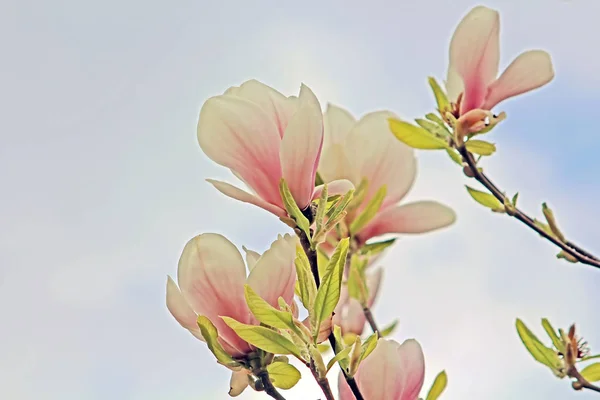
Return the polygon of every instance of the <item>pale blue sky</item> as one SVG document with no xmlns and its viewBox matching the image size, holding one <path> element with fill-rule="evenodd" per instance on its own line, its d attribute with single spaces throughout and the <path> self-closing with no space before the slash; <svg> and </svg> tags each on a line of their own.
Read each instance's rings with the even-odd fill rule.
<svg viewBox="0 0 600 400">
<path fill-rule="evenodd" d="M 234 181 L 228 172 L 207 160 L 198 147 L 195 134 L 198 110 L 205 99 L 254 77 L 289 95 L 296 94 L 302 81 L 313 89 L 324 106 L 329 101 L 359 114 L 387 108 L 406 118 L 421 116 L 435 107 L 425 82 L 428 75 L 444 78 L 449 37 L 464 12 L 479 3 L 464 0 L 295 2 L 257 1 L 52 1 L 7 1 L 0 8 L 0 44 L 2 49 L 0 179 L 3 189 L 0 204 L 0 397 L 13 400 L 90 400 L 99 399 L 148 400 L 227 399 L 229 372 L 217 366 L 205 347 L 179 327 L 164 308 L 165 275 L 174 273 L 184 243 L 201 232 L 222 232 L 236 244 L 261 251 L 286 227 L 266 212 L 225 198 L 203 180 L 210 177 Z M 527 356 L 514 331 L 514 318 L 520 316 L 533 326 L 544 315 L 563 327 L 576 320 L 593 349 L 600 353 L 600 320 L 596 309 L 600 272 L 554 260 L 555 249 L 515 222 L 473 205 L 462 186 L 467 180 L 442 154 L 418 153 L 420 176 L 409 199 L 435 198 L 455 208 L 459 219 L 454 227 L 434 234 L 403 239 L 380 263 L 387 269 L 375 314 L 382 324 L 399 317 L 398 341 L 414 336 L 422 342 L 427 364 L 426 386 L 442 367 L 449 373 L 449 387 L 443 399 L 592 399 L 594 394 L 576 393 Z M 500 0 L 483 3 L 501 10 L 502 66 L 526 48 L 544 48 L 553 55 L 558 78 L 544 89 L 501 105 L 509 117 L 489 138 L 498 144 L 498 154 L 485 165 L 491 176 L 510 192 L 520 191 L 523 208 L 534 212 L 542 201 L 549 201 L 569 236 L 600 253 L 597 199 L 600 194 L 597 121 L 600 60 L 597 51 L 599 3 L 595 0 Z M 319 396 L 309 374 L 296 391 L 285 393 L 288 400 Z M 241 399 L 266 398 L 247 391 Z"/>
</svg>

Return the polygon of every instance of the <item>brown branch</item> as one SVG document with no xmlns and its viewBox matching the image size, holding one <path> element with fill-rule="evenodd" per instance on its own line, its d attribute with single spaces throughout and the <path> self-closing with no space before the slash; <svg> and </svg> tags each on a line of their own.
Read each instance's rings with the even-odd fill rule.
<svg viewBox="0 0 600 400">
<path fill-rule="evenodd" d="M 257 377 L 261 383 L 264 391 L 266 393 L 271 397 L 277 400 L 286 400 L 277 390 L 274 386 L 271 381 L 268 372 L 265 370 L 261 370 L 257 375 Z"/>
<path fill-rule="evenodd" d="M 377 333 L 377 337 L 381 337 L 381 334 L 375 321 L 371 311 L 369 307 L 364 307 L 363 310 L 364 316 L 365 314 L 366 319 L 374 333 Z"/>
<path fill-rule="evenodd" d="M 574 365 L 573 367 L 570 368 L 568 375 L 577 380 L 573 384 L 573 388 L 576 390 L 586 389 L 600 393 L 600 387 L 592 384 L 584 378 Z"/>
<path fill-rule="evenodd" d="M 335 400 L 328 380 L 326 377 L 322 378 L 320 378 L 318 372 L 317 372 L 313 362 L 311 361 L 310 368 L 312 373 L 314 377 L 324 394 L 327 400 Z"/>
<path fill-rule="evenodd" d="M 312 249 L 310 244 L 310 240 L 305 233 L 305 232 L 297 228 L 294 230 L 299 237 L 302 247 L 308 258 L 317 288 L 320 286 L 320 280 L 318 266 L 318 262 L 316 250 Z M 364 400 L 362 395 L 354 378 L 349 376 L 345 370 L 341 368 L 343 374 L 352 392 L 357 400 Z M 331 346 L 335 354 L 337 354 L 337 342 L 332 330 L 328 338 Z"/>
<path fill-rule="evenodd" d="M 583 250 L 569 242 L 563 242 L 551 235 L 535 224 L 534 219 L 529 216 L 518 208 L 514 207 L 508 215 L 513 217 L 520 221 L 527 226 L 571 256 L 579 262 L 598 268 L 600 268 L 600 259 Z M 467 164 L 473 177 L 485 187 L 497 199 L 504 205 L 506 201 L 506 197 L 500 190 L 484 173 L 479 171 L 475 160 L 472 154 L 463 146 L 455 146 L 464 160 Z"/>
</svg>

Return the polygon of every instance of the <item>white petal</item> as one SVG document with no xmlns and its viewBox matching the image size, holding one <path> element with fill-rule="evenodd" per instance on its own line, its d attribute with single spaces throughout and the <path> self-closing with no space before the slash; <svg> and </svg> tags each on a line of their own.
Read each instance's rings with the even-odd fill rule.
<svg viewBox="0 0 600 400">
<path fill-rule="evenodd" d="M 272 213 L 279 217 L 282 217 L 286 215 L 285 211 L 281 208 L 275 205 L 268 203 L 261 198 L 246 192 L 236 187 L 225 182 L 209 179 L 206 180 L 213 185 L 219 191 L 227 196 L 243 202 L 255 205 Z"/>
<path fill-rule="evenodd" d="M 230 390 L 228 394 L 232 397 L 236 397 L 240 395 L 245 389 L 249 385 L 248 378 L 248 373 L 245 369 L 240 371 L 232 371 L 230 382 Z"/>
<path fill-rule="evenodd" d="M 197 324 L 197 315 L 186 300 L 175 283 L 169 275 L 167 282 L 166 291 L 166 304 L 169 311 L 181 326 L 193 332 L 199 333 L 199 328 Z"/>
<path fill-rule="evenodd" d="M 260 257 L 260 254 L 252 250 L 247 249 L 245 246 L 241 246 L 246 254 L 246 263 L 249 270 L 250 272 L 254 268 L 256 263 Z"/>
<path fill-rule="evenodd" d="M 345 195 L 349 191 L 356 188 L 349 180 L 341 179 L 330 182 L 327 184 L 328 188 L 327 192 L 329 197 L 336 195 Z M 313 200 L 320 198 L 324 187 L 324 185 L 318 185 L 315 189 L 313 196 Z"/>
<path fill-rule="evenodd" d="M 356 122 L 355 118 L 346 110 L 340 107 L 328 103 L 326 111 L 324 114 L 324 149 L 326 149 L 333 144 L 343 144 L 347 138 L 347 136 L 353 126 Z"/>
</svg>

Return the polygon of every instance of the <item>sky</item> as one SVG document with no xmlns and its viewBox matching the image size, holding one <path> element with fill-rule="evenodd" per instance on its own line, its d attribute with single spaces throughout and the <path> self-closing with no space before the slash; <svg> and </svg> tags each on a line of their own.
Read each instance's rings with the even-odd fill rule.
<svg viewBox="0 0 600 400">
<path fill-rule="evenodd" d="M 223 233 L 237 245 L 263 252 L 285 227 L 276 218 L 259 209 L 224 197 L 203 180 L 213 178 L 236 182 L 229 172 L 210 161 L 199 149 L 195 132 L 199 109 L 206 99 L 254 77 L 290 96 L 297 93 L 302 82 L 313 88 L 323 107 L 330 102 L 359 115 L 386 108 L 409 120 L 434 110 L 434 103 L 426 82 L 427 76 L 445 77 L 448 41 L 458 21 L 475 3 L 467 0 L 283 2 L 269 1 L 138 1 L 10 0 L 0 5 L 0 45 L 2 49 L 0 156 L 0 398 L 15 400 L 92 400 L 97 399 L 150 400 L 227 399 L 229 372 L 218 365 L 205 346 L 179 327 L 165 308 L 165 276 L 173 275 L 184 243 L 201 232 Z M 555 260 L 557 250 L 515 221 L 475 205 L 463 189 L 468 180 L 443 154 L 419 152 L 419 177 L 407 200 L 434 199 L 454 207 L 458 216 L 455 226 L 432 234 L 405 237 L 379 262 L 385 269 L 382 291 L 373 312 L 382 325 L 399 318 L 395 339 L 418 338 L 426 354 L 426 389 L 440 370 L 445 369 L 450 380 L 443 400 L 471 398 L 549 400 L 592 399 L 592 393 L 577 393 L 528 356 L 516 334 L 513 322 L 519 316 L 541 337 L 540 318 L 545 317 L 563 328 L 574 322 L 594 350 L 600 353 L 600 319 L 596 307 L 600 273 L 592 268 Z M 508 117 L 488 138 L 498 145 L 498 153 L 483 165 L 487 172 L 508 193 L 519 191 L 522 208 L 540 216 L 540 203 L 547 200 L 570 238 L 595 252 L 600 252 L 597 199 L 600 194 L 597 121 L 600 60 L 597 51 L 599 3 L 595 0 L 506 0 L 481 3 L 501 11 L 501 66 L 505 66 L 524 49 L 543 48 L 552 54 L 557 76 L 547 87 L 501 104 Z M 307 373 L 295 389 L 284 392 L 288 400 L 319 397 L 318 389 Z M 246 391 L 239 399 L 263 399 L 265 395 Z"/>
</svg>

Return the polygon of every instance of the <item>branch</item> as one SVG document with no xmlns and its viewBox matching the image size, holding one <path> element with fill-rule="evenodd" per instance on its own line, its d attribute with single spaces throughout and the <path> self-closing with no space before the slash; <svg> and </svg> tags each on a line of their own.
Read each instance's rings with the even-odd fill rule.
<svg viewBox="0 0 600 400">
<path fill-rule="evenodd" d="M 375 321 L 371 311 L 369 307 L 364 307 L 363 310 L 364 316 L 365 314 L 366 319 L 374 333 L 377 333 L 377 337 L 381 337 L 381 334 Z"/>
<path fill-rule="evenodd" d="M 271 381 L 268 372 L 265 370 L 261 370 L 257 375 L 257 377 L 262 384 L 265 392 L 271 397 L 277 400 L 286 400 L 277 390 L 273 385 Z"/>
<path fill-rule="evenodd" d="M 580 373 L 575 366 L 570 368 L 568 375 L 576 380 L 572 385 L 575 390 L 587 389 L 593 391 L 600 393 L 600 387 L 594 385 L 587 381 Z"/>
<path fill-rule="evenodd" d="M 319 377 L 318 373 L 311 359 L 311 363 L 310 368 L 313 375 L 318 384 L 321 388 L 327 400 L 335 400 L 328 380 L 326 377 L 320 378 Z"/>
<path fill-rule="evenodd" d="M 547 240 L 551 242 L 578 261 L 584 264 L 586 264 L 600 269 L 600 259 L 581 249 L 577 246 L 570 242 L 564 243 L 546 232 L 535 224 L 534 219 L 529 216 L 518 208 L 514 207 L 514 210 L 506 214 L 519 220 Z M 503 204 L 506 202 L 506 198 L 502 191 L 482 172 L 478 170 L 476 161 L 471 153 L 466 149 L 465 145 L 456 146 L 463 159 L 467 164 L 470 169 L 472 174 L 475 179 L 488 189 L 489 192 Z"/>
<path fill-rule="evenodd" d="M 300 240 L 303 249 L 308 259 L 317 288 L 320 286 L 320 280 L 318 268 L 318 263 L 316 250 L 312 249 L 310 244 L 310 240 L 304 232 L 300 229 L 294 229 Z M 343 374 L 356 399 L 357 400 L 364 400 L 364 399 L 358 387 L 354 378 L 347 375 L 347 373 L 342 367 L 341 369 Z M 328 338 L 331 346 L 335 354 L 337 354 L 337 343 L 332 330 Z"/>
</svg>

